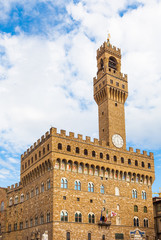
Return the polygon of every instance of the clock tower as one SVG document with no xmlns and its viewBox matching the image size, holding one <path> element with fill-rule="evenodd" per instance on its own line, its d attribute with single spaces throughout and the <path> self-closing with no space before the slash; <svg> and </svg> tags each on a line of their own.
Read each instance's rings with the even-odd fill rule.
<svg viewBox="0 0 161 240">
<path fill-rule="evenodd" d="M 99 127 L 99 140 L 105 140 L 107 144 L 111 147 L 115 147 L 119 149 L 126 149 L 126 144 L 125 121 L 125 116 L 124 105 L 128 95 L 128 88 L 127 75 L 121 74 L 121 51 L 115 47 L 111 45 L 108 38 L 106 43 L 105 41 L 102 46 L 97 50 L 97 77 L 93 79 L 94 85 L 94 99 L 98 105 Z"/>
</svg>

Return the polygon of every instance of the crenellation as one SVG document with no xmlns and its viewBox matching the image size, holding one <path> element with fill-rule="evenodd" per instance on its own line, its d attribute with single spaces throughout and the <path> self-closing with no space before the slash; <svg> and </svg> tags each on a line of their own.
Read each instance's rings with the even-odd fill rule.
<svg viewBox="0 0 161 240">
<path fill-rule="evenodd" d="M 78 138 L 81 142 L 83 139 L 83 135 L 81 134 L 77 134 L 77 140 Z"/>
<path fill-rule="evenodd" d="M 54 127 L 50 128 L 50 135 L 56 135 L 57 133 L 57 128 L 52 128 Z"/>
<path fill-rule="evenodd" d="M 87 143 L 91 143 L 91 138 L 88 136 L 86 136 L 86 141 Z"/>
<path fill-rule="evenodd" d="M 94 144 L 99 145 L 99 140 L 96 138 L 94 138 Z"/>
<path fill-rule="evenodd" d="M 129 152 L 134 152 L 133 147 L 129 147 Z"/>
<path fill-rule="evenodd" d="M 66 135 L 66 130 L 62 130 L 61 128 L 60 132 L 60 136 L 61 136 L 65 137 Z"/>
<path fill-rule="evenodd" d="M 136 149 L 136 153 L 140 154 L 140 152 L 141 154 L 140 149 Z"/>
<path fill-rule="evenodd" d="M 37 145 L 41 144 L 40 143 L 40 139 L 37 140 Z"/>
<path fill-rule="evenodd" d="M 147 151 L 143 150 L 143 154 L 144 156 L 148 156 L 147 153 Z"/>
<path fill-rule="evenodd" d="M 41 142 L 44 141 L 45 137 L 44 135 L 42 136 L 41 137 Z"/>
<path fill-rule="evenodd" d="M 45 138 L 47 138 L 49 136 L 49 132 L 48 130 L 45 134 Z"/>
<path fill-rule="evenodd" d="M 69 132 L 69 137 L 73 139 L 75 138 L 74 133 L 75 132 Z"/>
<path fill-rule="evenodd" d="M 150 158 L 154 159 L 154 153 L 150 152 L 149 154 Z"/>
</svg>

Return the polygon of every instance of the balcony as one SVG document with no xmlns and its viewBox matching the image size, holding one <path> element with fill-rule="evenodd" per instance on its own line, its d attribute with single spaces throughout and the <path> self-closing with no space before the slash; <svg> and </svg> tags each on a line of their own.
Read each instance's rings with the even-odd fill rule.
<svg viewBox="0 0 161 240">
<path fill-rule="evenodd" d="M 110 227 L 111 223 L 111 221 L 99 221 L 98 224 L 98 226 L 102 228 L 103 226 L 108 227 Z"/>
</svg>

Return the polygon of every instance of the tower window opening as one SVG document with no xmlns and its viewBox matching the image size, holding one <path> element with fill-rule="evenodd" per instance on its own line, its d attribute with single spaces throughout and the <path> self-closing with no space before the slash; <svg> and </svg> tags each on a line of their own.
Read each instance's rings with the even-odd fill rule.
<svg viewBox="0 0 161 240">
<path fill-rule="evenodd" d="M 117 157 L 115 155 L 113 158 L 116 163 L 117 161 Z"/>
<path fill-rule="evenodd" d="M 106 154 L 106 160 L 109 160 L 110 156 L 109 158 L 109 154 Z"/>
<path fill-rule="evenodd" d="M 110 78 L 110 83 L 113 84 L 113 80 L 111 79 Z"/>
<path fill-rule="evenodd" d="M 148 163 L 148 169 L 151 169 L 151 165 L 152 164 Z"/>
<path fill-rule="evenodd" d="M 86 149 L 84 149 L 84 155 L 88 155 L 88 150 Z"/>
<path fill-rule="evenodd" d="M 104 63 L 102 58 L 101 57 L 100 64 L 101 66 L 101 70 L 105 69 L 104 68 Z"/>
<path fill-rule="evenodd" d="M 103 159 L 103 153 L 100 153 L 100 158 Z"/>
<path fill-rule="evenodd" d="M 120 83 L 116 82 L 116 86 L 119 86 L 119 84 Z"/>
<path fill-rule="evenodd" d="M 115 58 L 111 56 L 109 59 L 109 63 L 108 66 L 113 69 L 116 70 L 117 70 L 117 62 Z"/>
<path fill-rule="evenodd" d="M 131 165 L 131 159 L 128 159 L 128 164 Z"/>
<path fill-rule="evenodd" d="M 76 147 L 76 153 L 79 153 L 80 152 L 79 147 Z"/>
<path fill-rule="evenodd" d="M 115 103 L 116 108 L 117 107 L 117 103 Z"/>
<path fill-rule="evenodd" d="M 145 167 L 145 165 L 143 161 L 142 163 L 142 167 Z"/>
<path fill-rule="evenodd" d="M 92 157 L 95 157 L 96 155 L 95 151 L 92 151 Z"/>
<path fill-rule="evenodd" d="M 138 162 L 139 161 L 135 160 L 135 166 L 138 166 Z"/>
<path fill-rule="evenodd" d="M 121 163 L 124 163 L 124 159 L 125 158 L 121 157 Z"/>
</svg>

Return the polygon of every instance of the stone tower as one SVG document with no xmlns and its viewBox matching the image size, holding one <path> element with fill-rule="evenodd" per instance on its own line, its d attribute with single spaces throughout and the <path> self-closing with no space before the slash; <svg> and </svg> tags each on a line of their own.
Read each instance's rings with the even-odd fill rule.
<svg viewBox="0 0 161 240">
<path fill-rule="evenodd" d="M 94 78 L 94 99 L 98 105 L 99 125 L 99 139 L 107 142 L 105 143 L 111 147 L 114 147 L 126 149 L 126 144 L 125 121 L 125 116 L 124 105 L 128 95 L 128 88 L 127 75 L 123 75 L 121 72 L 121 53 L 120 49 L 117 49 L 110 44 L 108 39 L 97 51 L 97 67 L 98 69 L 96 78 Z"/>
</svg>

